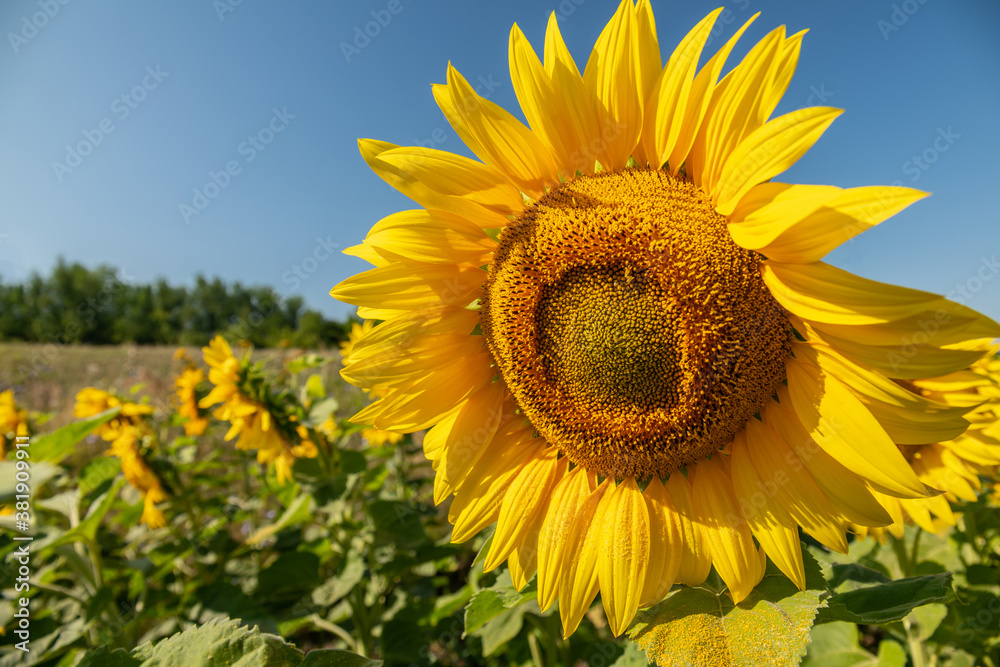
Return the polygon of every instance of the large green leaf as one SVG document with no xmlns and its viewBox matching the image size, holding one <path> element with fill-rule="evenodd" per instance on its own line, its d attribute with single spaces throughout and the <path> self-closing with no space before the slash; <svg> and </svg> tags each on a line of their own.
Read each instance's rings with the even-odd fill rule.
<svg viewBox="0 0 1000 667">
<path fill-rule="evenodd" d="M 846 621 L 859 624 L 882 624 L 902 619 L 916 607 L 937 602 L 950 602 L 956 600 L 952 586 L 952 573 L 936 574 L 907 578 L 839 593 L 828 599 L 826 607 L 817 614 L 816 623 L 835 621 Z"/>
<path fill-rule="evenodd" d="M 807 656 L 801 663 L 802 667 L 904 667 L 906 660 L 906 653 L 901 645 L 887 638 L 880 642 L 877 656 L 860 647 L 858 627 L 854 623 L 835 622 L 814 627 L 811 633 L 812 640 L 809 645 Z"/>
<path fill-rule="evenodd" d="M 236 620 L 225 619 L 211 621 L 176 634 L 155 644 L 146 644 L 128 653 L 121 649 L 110 651 L 104 646 L 86 655 L 77 667 L 224 667 L 379 667 L 384 663 L 341 650 L 314 650 L 305 655 L 298 649 L 277 636 L 263 633 L 257 628 L 248 628 Z"/>
<path fill-rule="evenodd" d="M 87 654 L 84 657 L 77 667 L 140 667 L 142 663 L 139 659 L 133 656 L 124 649 L 115 649 L 113 652 L 103 645 L 95 651 Z"/>
<path fill-rule="evenodd" d="M 213 620 L 203 625 L 191 628 L 168 638 L 154 645 L 146 644 L 135 650 L 132 655 L 141 660 L 141 667 L 245 667 L 291 667 L 301 665 L 303 658 L 303 653 L 277 636 L 262 633 L 256 628 L 251 629 L 241 625 L 237 620 Z"/>
<path fill-rule="evenodd" d="M 818 608 L 822 606 L 827 587 L 817 562 L 804 550 L 807 589 L 802 592 L 770 562 L 764 578 L 745 600 L 735 606 L 728 595 L 701 588 L 684 587 L 670 595 L 665 601 L 639 613 L 627 633 L 654 663 L 661 666 L 697 665 L 707 667 L 751 667 L 797 665 L 809 640 L 809 631 Z"/>
<path fill-rule="evenodd" d="M 105 411 L 91 417 L 74 422 L 60 428 L 51 433 L 38 437 L 30 446 L 31 460 L 58 463 L 71 453 L 78 442 L 115 417 L 120 411 L 120 406 Z"/>
</svg>

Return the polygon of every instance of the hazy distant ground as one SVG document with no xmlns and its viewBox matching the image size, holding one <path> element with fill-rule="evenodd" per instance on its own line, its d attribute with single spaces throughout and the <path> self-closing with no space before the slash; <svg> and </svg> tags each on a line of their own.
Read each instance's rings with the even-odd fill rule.
<svg viewBox="0 0 1000 667">
<path fill-rule="evenodd" d="M 172 346 L 111 346 L 53 345 L 22 343 L 0 343 L 0 391 L 13 388 L 17 404 L 31 412 L 54 413 L 52 420 L 38 429 L 41 433 L 73 421 L 73 407 L 76 393 L 84 387 L 93 386 L 127 396 L 135 385 L 144 385 L 135 393 L 136 401 L 147 395 L 152 406 L 167 408 L 173 399 L 174 381 L 184 366 L 184 362 L 173 359 L 177 348 Z M 344 383 L 339 377 L 340 357 L 336 350 L 315 352 L 331 361 L 324 366 L 306 371 L 303 375 L 320 373 L 329 393 L 337 397 L 341 405 L 340 414 L 355 412 L 365 402 L 360 391 Z M 286 361 L 301 354 L 301 350 L 287 349 L 254 350 L 252 360 L 263 362 L 267 370 L 277 373 Z M 185 348 L 188 357 L 204 369 L 201 348 Z"/>
</svg>

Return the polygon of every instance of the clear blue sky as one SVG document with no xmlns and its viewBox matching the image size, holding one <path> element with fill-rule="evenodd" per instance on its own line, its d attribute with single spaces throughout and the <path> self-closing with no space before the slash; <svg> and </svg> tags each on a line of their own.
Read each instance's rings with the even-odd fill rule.
<svg viewBox="0 0 1000 667">
<path fill-rule="evenodd" d="M 563 34 L 580 65 L 617 3 L 606 0 L 516 0 L 501 3 L 452 0 L 301 0 L 184 0 L 132 2 L 85 0 L 5 0 L 0 7 L 0 128 L 0 277 L 7 282 L 50 269 L 58 255 L 92 266 L 103 262 L 120 267 L 126 280 L 148 281 L 160 276 L 187 285 L 196 273 L 274 286 L 285 295 L 304 294 L 308 304 L 338 318 L 350 310 L 327 296 L 332 285 L 367 266 L 359 260 L 326 252 L 358 243 L 372 223 L 395 210 L 414 207 L 368 170 L 356 151 L 358 136 L 468 153 L 433 102 L 430 84 L 444 81 L 448 59 L 492 99 L 519 114 L 508 74 L 507 47 L 511 24 L 517 22 L 540 52 L 548 12 L 561 11 Z M 795 77 L 778 113 L 818 103 L 841 107 L 847 111 L 783 181 L 853 186 L 900 182 L 935 194 L 830 255 L 832 263 L 871 278 L 948 294 L 963 285 L 970 305 L 1000 319 L 1000 267 L 982 264 L 1000 253 L 1000 123 L 1000 4 L 994 0 L 728 0 L 730 25 L 723 24 L 715 48 L 755 11 L 764 12 L 737 49 L 736 57 L 777 24 L 792 32 L 809 27 Z M 653 0 L 664 56 L 716 2 Z M 345 56 L 345 49 L 374 17 L 390 19 L 367 44 Z M 87 156 L 67 157 L 67 146 L 96 143 Z M 231 161 L 235 174 L 216 176 L 225 187 L 214 188 L 209 172 L 222 173 Z M 206 189 L 215 198 L 195 202 L 194 189 Z M 184 216 L 181 204 L 204 210 Z M 912 161 L 923 154 L 932 164 Z"/>
</svg>

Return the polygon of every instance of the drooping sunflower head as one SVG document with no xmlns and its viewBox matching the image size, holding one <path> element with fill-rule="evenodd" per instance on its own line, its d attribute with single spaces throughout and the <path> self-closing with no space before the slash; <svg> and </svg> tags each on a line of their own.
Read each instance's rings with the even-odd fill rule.
<svg viewBox="0 0 1000 667">
<path fill-rule="evenodd" d="M 614 633 L 625 630 L 640 606 L 660 600 L 673 583 L 700 584 L 714 566 L 737 603 L 749 594 L 770 558 L 801 588 L 805 581 L 798 529 L 836 550 L 847 550 L 846 533 L 892 523 L 881 498 L 922 498 L 935 495 L 913 472 L 896 443 L 923 445 L 960 434 L 968 423 L 898 383 L 960 370 L 979 356 L 954 344 L 1000 333 L 997 323 L 942 297 L 859 278 L 821 261 L 831 249 L 925 196 L 909 188 L 794 185 L 772 181 L 807 151 L 840 112 L 816 106 L 770 118 L 792 76 L 804 33 L 770 32 L 724 75 L 728 56 L 755 16 L 699 67 L 718 10 L 697 25 L 663 64 L 649 1 L 623 0 L 580 73 L 552 15 L 541 60 L 515 25 L 510 38 L 511 78 L 528 126 L 480 95 L 451 67 L 433 95 L 450 123 L 481 162 L 437 150 L 361 140 L 361 154 L 376 173 L 423 208 L 390 216 L 376 224 L 363 243 L 347 251 L 376 267 L 343 282 L 331 292 L 377 324 L 353 342 L 342 376 L 379 397 L 352 420 L 402 434 L 429 428 L 423 448 L 435 467 L 435 501 L 449 499 L 454 540 L 463 541 L 496 522 L 486 568 L 507 562 L 515 585 L 522 586 L 537 572 L 540 606 L 559 600 L 565 633 L 572 632 L 599 591 Z M 933 335 L 901 352 L 904 341 L 933 319 Z"/>
</svg>

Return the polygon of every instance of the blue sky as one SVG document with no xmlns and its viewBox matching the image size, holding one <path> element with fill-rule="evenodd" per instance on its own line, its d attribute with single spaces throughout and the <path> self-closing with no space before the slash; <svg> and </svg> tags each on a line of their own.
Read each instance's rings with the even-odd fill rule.
<svg viewBox="0 0 1000 667">
<path fill-rule="evenodd" d="M 187 285 L 198 272 L 304 295 L 309 305 L 339 318 L 352 310 L 327 296 L 331 286 L 367 265 L 338 251 L 359 241 L 373 222 L 395 211 L 414 206 L 368 170 L 356 151 L 358 136 L 468 153 L 433 102 L 430 83 L 443 82 L 449 59 L 485 95 L 519 115 L 506 64 L 509 29 L 516 21 L 540 52 L 547 14 L 556 10 L 569 47 L 581 65 L 617 3 L 603 0 L 515 0 L 502 3 L 453 0 L 301 0 L 187 0 L 128 2 L 97 0 L 5 0 L 0 7 L 0 128 L 0 279 L 12 282 L 51 268 L 58 256 L 85 263 L 117 265 L 126 281 L 145 282 L 161 276 Z M 996 149 L 1000 148 L 1000 4 L 993 0 L 728 0 L 713 50 L 756 10 L 763 13 L 737 48 L 736 58 L 774 26 L 786 24 L 791 32 L 809 28 L 796 74 L 777 114 L 818 103 L 847 109 L 816 146 L 780 180 L 847 187 L 897 182 L 935 194 L 832 253 L 827 261 L 867 277 L 948 294 L 1000 320 L 1000 166 Z M 700 18 L 722 3 L 653 0 L 664 57 Z"/>
</svg>

